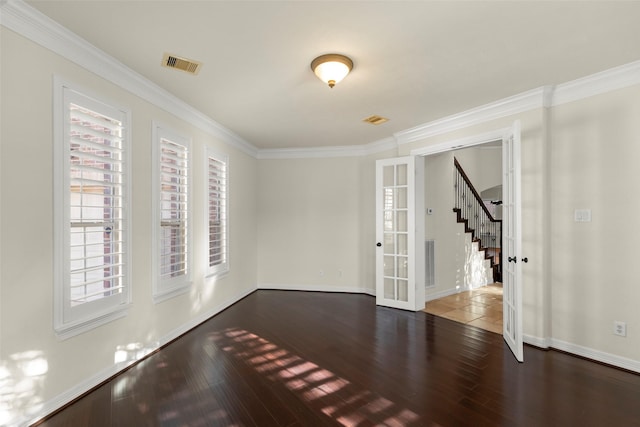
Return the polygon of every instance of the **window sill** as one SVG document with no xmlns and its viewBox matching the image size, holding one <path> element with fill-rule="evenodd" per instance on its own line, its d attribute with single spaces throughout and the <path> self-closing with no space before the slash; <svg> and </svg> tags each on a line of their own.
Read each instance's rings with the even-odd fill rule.
<svg viewBox="0 0 640 427">
<path fill-rule="evenodd" d="M 91 319 L 77 321 L 63 325 L 55 326 L 56 337 L 61 341 L 78 335 L 118 319 L 124 317 L 128 314 L 129 304 L 116 309 L 110 312 Z"/>
<path fill-rule="evenodd" d="M 191 288 L 192 282 L 188 282 L 180 286 L 160 291 L 154 292 L 153 297 L 153 303 L 156 304 L 160 303 L 173 298 L 177 296 L 188 292 Z"/>
</svg>

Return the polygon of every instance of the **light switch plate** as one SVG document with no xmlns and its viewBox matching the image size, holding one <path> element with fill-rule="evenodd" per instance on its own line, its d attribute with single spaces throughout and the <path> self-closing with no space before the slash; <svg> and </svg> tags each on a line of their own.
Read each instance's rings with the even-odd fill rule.
<svg viewBox="0 0 640 427">
<path fill-rule="evenodd" d="M 575 209 L 574 214 L 574 222 L 591 222 L 591 210 L 589 209 Z"/>
</svg>

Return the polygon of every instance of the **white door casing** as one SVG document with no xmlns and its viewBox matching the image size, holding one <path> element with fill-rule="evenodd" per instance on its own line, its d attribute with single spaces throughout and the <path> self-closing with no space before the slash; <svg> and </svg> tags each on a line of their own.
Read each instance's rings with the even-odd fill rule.
<svg viewBox="0 0 640 427">
<path fill-rule="evenodd" d="M 520 121 L 516 121 L 511 127 L 504 129 L 497 129 L 484 133 L 412 150 L 410 154 L 414 156 L 426 156 L 461 149 L 502 139 L 503 183 L 503 237 L 501 255 L 503 262 L 503 336 L 518 361 L 523 362 L 522 294 L 522 264 L 526 258 L 521 257 L 521 136 Z M 424 207 L 424 195 L 419 197 Z M 511 209 L 507 213 L 507 206 Z M 509 257 L 512 261 L 508 262 Z"/>
</svg>

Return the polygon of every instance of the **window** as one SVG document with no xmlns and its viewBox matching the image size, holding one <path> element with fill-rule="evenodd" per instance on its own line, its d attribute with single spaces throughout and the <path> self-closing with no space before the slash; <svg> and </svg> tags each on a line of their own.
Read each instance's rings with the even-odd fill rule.
<svg viewBox="0 0 640 427">
<path fill-rule="evenodd" d="M 55 130 L 54 170 L 55 174 L 54 206 L 55 236 L 55 290 L 54 325 L 57 332 L 64 338 L 124 315 L 130 300 L 128 269 L 129 265 L 128 201 L 129 111 L 115 107 L 85 95 L 56 78 L 54 118 Z"/>
<path fill-rule="evenodd" d="M 158 302 L 186 291 L 191 283 L 191 231 L 190 146 L 189 139 L 155 123 L 154 132 L 153 157 L 154 161 L 155 233 L 155 261 L 154 300 Z"/>
<path fill-rule="evenodd" d="M 227 211 L 228 167 L 228 160 L 226 156 L 219 156 L 208 148 L 206 157 L 207 163 L 207 211 L 206 216 L 207 220 L 208 238 L 207 265 L 207 275 L 213 275 L 228 272 L 229 266 L 228 262 Z"/>
</svg>

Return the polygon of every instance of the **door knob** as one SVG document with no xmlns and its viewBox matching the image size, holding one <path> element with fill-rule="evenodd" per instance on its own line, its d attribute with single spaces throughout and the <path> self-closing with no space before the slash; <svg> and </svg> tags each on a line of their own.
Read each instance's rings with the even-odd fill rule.
<svg viewBox="0 0 640 427">
<path fill-rule="evenodd" d="M 508 262 L 512 262 L 516 263 L 517 262 L 517 258 L 515 256 L 513 257 L 508 257 Z"/>
<path fill-rule="evenodd" d="M 523 259 L 522 257 L 522 261 L 525 263 L 528 263 L 528 257 L 524 257 Z"/>
<path fill-rule="evenodd" d="M 381 247 L 382 245 L 383 244 L 379 242 L 375 245 L 378 247 Z"/>
</svg>

